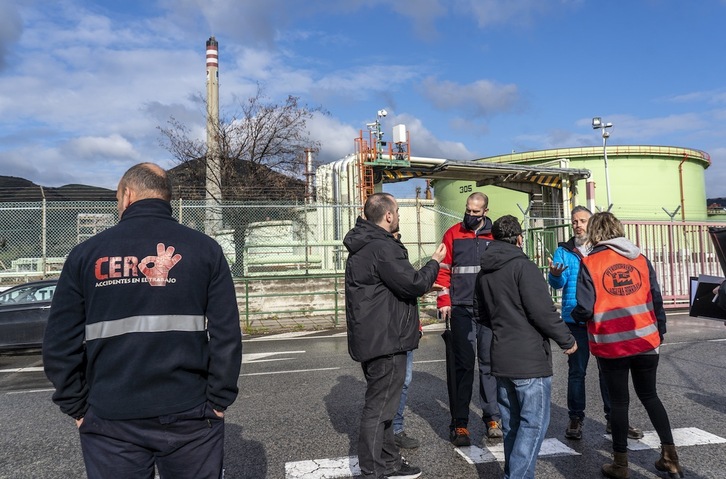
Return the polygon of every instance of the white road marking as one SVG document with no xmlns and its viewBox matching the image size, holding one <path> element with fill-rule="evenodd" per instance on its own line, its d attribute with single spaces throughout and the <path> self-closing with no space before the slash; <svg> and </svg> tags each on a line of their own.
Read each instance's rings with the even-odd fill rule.
<svg viewBox="0 0 726 479">
<path fill-rule="evenodd" d="M 284 339 L 291 339 L 311 335 L 319 333 L 320 331 L 313 330 L 309 331 L 300 331 L 283 333 L 266 336 L 263 336 L 255 338 L 247 339 L 247 341 L 266 341 Z"/>
<path fill-rule="evenodd" d="M 56 390 L 52 388 L 48 388 L 50 389 L 38 389 L 34 390 L 14 391 L 9 392 L 5 393 L 8 395 L 23 394 L 31 393 L 48 392 L 53 392 Z"/>
<path fill-rule="evenodd" d="M 500 443 L 482 448 L 476 446 L 460 447 L 454 449 L 470 464 L 474 464 L 498 461 L 499 462 L 504 462 L 504 448 L 503 443 Z M 549 438 L 544 440 L 538 456 L 582 455 L 573 450 L 557 439 L 553 438 Z"/>
<path fill-rule="evenodd" d="M 298 370 L 276 371 L 253 373 L 240 374 L 240 377 L 253 376 L 258 376 L 271 375 L 292 373 L 315 372 L 320 371 L 324 371 L 339 370 L 339 367 L 332 367 L 328 368 L 318 368 Z"/>
<path fill-rule="evenodd" d="M 325 479 L 356 476 L 361 474 L 357 456 L 349 456 L 330 459 L 322 459 L 305 461 L 289 462 L 285 464 L 285 475 L 286 479 L 296 479 L 300 478 L 311 479 Z"/>
<path fill-rule="evenodd" d="M 289 462 L 285 464 L 286 479 L 296 479 L 300 478 L 311 479 L 324 479 L 355 476 L 361 473 L 357 456 L 350 456 L 328 459 L 320 459 L 303 461 Z M 504 461 L 503 445 L 499 444 L 485 449 L 474 446 L 457 448 L 454 449 L 470 464 L 499 461 Z M 572 455 L 581 455 L 575 451 L 571 449 L 557 439 L 546 439 L 543 444 L 539 456 Z"/>
<path fill-rule="evenodd" d="M 443 359 L 439 359 L 435 360 L 428 360 L 414 361 L 414 364 L 436 363 L 444 362 L 447 360 Z"/>
<path fill-rule="evenodd" d="M 11 373 L 32 372 L 41 372 L 44 370 L 43 367 L 23 367 L 25 368 L 4 369 L 0 370 L 0 373 Z"/>
<path fill-rule="evenodd" d="M 290 462 L 285 464 L 286 479 L 324 479 L 355 476 L 360 474 L 360 470 L 357 456 L 349 456 L 330 459 L 320 459 L 304 461 Z M 504 456 L 503 443 L 482 448 L 475 446 L 454 448 L 470 465 L 491 462 L 504 462 Z M 726 443 L 725 439 L 697 428 L 679 428 L 673 430 L 674 442 L 679 447 L 709 444 L 715 444 Z M 569 455 L 576 456 L 582 455 L 555 438 L 549 438 L 544 440 L 539 453 L 540 457 Z M 647 431 L 641 440 L 628 440 L 628 449 L 633 450 L 656 449 L 660 448 L 660 441 L 655 431 Z M 610 439 L 610 434 L 604 436 Z"/>
<path fill-rule="evenodd" d="M 698 428 L 689 427 L 687 428 L 678 428 L 672 430 L 675 445 L 680 447 L 709 444 L 717 444 L 726 443 L 726 439 L 709 433 Z M 655 431 L 645 431 L 642 439 L 638 440 L 628 439 L 628 449 L 633 451 L 651 449 L 660 449 L 660 439 Z M 611 435 L 605 433 L 604 438 L 612 440 Z"/>
<path fill-rule="evenodd" d="M 275 352 L 253 353 L 243 353 L 242 358 L 242 364 L 253 362 L 257 363 L 262 362 L 280 360 L 288 360 L 294 358 L 285 358 L 263 359 L 272 356 L 290 354 L 303 354 L 307 351 L 287 351 Z"/>
</svg>

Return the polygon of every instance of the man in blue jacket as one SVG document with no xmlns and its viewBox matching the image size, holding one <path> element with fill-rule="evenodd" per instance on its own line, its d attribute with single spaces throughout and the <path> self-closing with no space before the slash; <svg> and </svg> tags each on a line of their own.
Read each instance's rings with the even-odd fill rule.
<svg viewBox="0 0 726 479">
<path fill-rule="evenodd" d="M 364 218 L 359 216 L 354 227 L 344 238 L 344 244 L 349 253 L 345 270 L 345 295 L 349 353 L 352 359 L 361 363 L 367 386 L 360 425 L 358 448 L 359 464 L 363 478 L 385 478 L 413 479 L 421 475 L 420 468 L 409 465 L 401 456 L 395 441 L 392 422 L 399 404 L 406 371 L 407 352 L 417 348 L 420 339 L 417 299 L 432 288 L 446 250 L 441 244 L 426 264 L 418 271 L 410 264 L 406 248 L 394 235 L 399 229 L 398 205 L 394 197 L 387 193 L 376 193 L 368 197 L 364 206 Z"/>
<path fill-rule="evenodd" d="M 578 348 L 576 352 L 568 356 L 568 378 L 567 397 L 569 420 L 565 433 L 565 438 L 581 440 L 586 404 L 586 394 L 585 379 L 590 356 L 588 337 L 586 324 L 574 320 L 571 313 L 577 304 L 576 297 L 577 281 L 581 260 L 592 248 L 587 239 L 587 225 L 592 214 L 590 210 L 582 206 L 577 206 L 570 212 L 574 236 L 566 242 L 559 244 L 550 262 L 548 278 L 549 285 L 555 289 L 562 289 L 561 304 L 561 315 L 577 342 Z M 602 374 L 598 375 L 606 422 L 606 432 L 611 433 L 610 419 L 610 400 Z M 628 434 L 631 439 L 643 438 L 643 432 L 630 426 Z"/>
<path fill-rule="evenodd" d="M 179 224 L 172 216 L 170 183 L 166 172 L 155 164 L 143 163 L 130 168 L 121 179 L 117 193 L 120 223 L 75 246 L 66 260 L 53 299 L 43 346 L 44 371 L 56 389 L 53 399 L 62 411 L 76 420 L 88 478 L 153 477 L 155 466 L 160 478 L 221 478 L 224 447 L 224 411 L 236 400 L 241 359 L 241 333 L 234 284 L 220 245 L 208 236 Z"/>
</svg>

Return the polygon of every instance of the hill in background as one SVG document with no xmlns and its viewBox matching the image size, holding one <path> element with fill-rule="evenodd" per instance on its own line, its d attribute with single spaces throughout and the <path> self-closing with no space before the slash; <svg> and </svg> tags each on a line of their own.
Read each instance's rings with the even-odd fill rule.
<svg viewBox="0 0 726 479">
<path fill-rule="evenodd" d="M 45 187 L 24 179 L 10 176 L 4 176 L 0 175 L 0 202 L 32 202 L 41 201 L 45 198 L 48 201 L 116 201 L 115 190 L 98 187 L 76 184 L 71 184 L 58 187 Z"/>
<path fill-rule="evenodd" d="M 273 170 L 265 166 L 255 165 L 239 159 L 231 170 L 227 171 L 222 184 L 225 200 L 257 200 L 268 201 L 303 200 L 305 193 L 305 182 L 293 177 Z M 48 201 L 107 201 L 116 202 L 116 191 L 105 188 L 78 184 L 71 184 L 58 187 L 45 187 L 22 178 L 0 175 L 0 202 L 38 202 L 44 199 Z M 205 163 L 199 160 L 193 160 L 168 170 L 173 186 L 173 198 L 178 198 L 199 200 L 205 198 Z"/>
</svg>

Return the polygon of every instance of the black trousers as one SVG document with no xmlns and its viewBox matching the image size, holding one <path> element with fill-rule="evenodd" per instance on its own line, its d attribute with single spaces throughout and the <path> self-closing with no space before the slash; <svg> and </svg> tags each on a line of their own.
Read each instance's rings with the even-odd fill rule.
<svg viewBox="0 0 726 479">
<path fill-rule="evenodd" d="M 615 452 L 627 452 L 629 394 L 628 377 L 631 372 L 634 390 L 649 416 L 662 444 L 673 445 L 673 438 L 667 413 L 657 394 L 656 385 L 656 376 L 659 359 L 659 354 L 641 354 L 633 356 L 613 359 L 597 358 L 602 373 L 610 396 L 610 419 L 612 428 L 613 448 Z"/>
<path fill-rule="evenodd" d="M 482 410 L 482 418 L 485 423 L 492 421 L 499 421 L 501 417 L 497 400 L 497 382 L 495 377 L 491 375 L 491 352 L 492 330 L 475 320 L 473 314 L 473 308 L 461 306 L 451 306 L 451 328 L 454 341 L 454 351 L 456 371 L 456 397 L 455 410 L 451 411 L 451 418 L 450 429 L 461 427 L 468 427 L 474 379 L 478 363 L 479 381 L 479 393 Z"/>
<path fill-rule="evenodd" d="M 397 411 L 405 378 L 407 354 L 403 353 L 379 357 L 362 363 L 362 368 L 367 384 L 364 406 L 361 417 L 358 446 L 359 464 L 363 477 L 379 478 L 398 470 L 401 464 L 401 458 L 399 449 L 395 443 L 392 422 Z"/>
<path fill-rule="evenodd" d="M 121 420 L 109 420 L 98 417 L 89 409 L 79 430 L 86 471 L 89 479 L 153 479 L 156 465 L 160 478 L 179 479 L 218 479 L 222 477 L 222 469 L 224 449 L 224 421 L 216 416 L 209 404 L 205 403 L 187 411 L 171 415 L 145 419 Z"/>
</svg>

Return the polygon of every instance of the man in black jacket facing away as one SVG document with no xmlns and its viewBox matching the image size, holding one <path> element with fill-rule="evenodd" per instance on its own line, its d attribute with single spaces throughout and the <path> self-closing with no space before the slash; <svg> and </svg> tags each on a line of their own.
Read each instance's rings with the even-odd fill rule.
<svg viewBox="0 0 726 479">
<path fill-rule="evenodd" d="M 392 422 L 398 406 L 406 371 L 406 353 L 418 347 L 420 334 L 417 299 L 431 288 L 438 274 L 439 264 L 445 254 L 445 247 L 440 244 L 429 262 L 417 272 L 409 262 L 406 248 L 393 234 L 399 230 L 398 206 L 394 197 L 386 193 L 377 193 L 368 197 L 364 207 L 364 218 L 359 217 L 354 228 L 345 236 L 344 243 L 349 253 L 345 273 L 346 313 L 349 352 L 353 360 L 361 363 L 367 386 L 359 433 L 358 454 L 361 471 L 364 478 L 415 478 L 421 475 L 420 469 L 409 465 L 401 456 L 394 440 Z"/>
<path fill-rule="evenodd" d="M 63 412 L 76 420 L 88 478 L 154 477 L 154 465 L 161 478 L 216 479 L 222 477 L 224 434 L 224 412 L 237 398 L 242 345 L 238 310 L 232 277 L 220 245 L 210 237 L 180 224 L 172 216 L 170 183 L 166 172 L 155 164 L 141 163 L 127 170 L 117 188 L 119 224 L 100 233 L 73 248 L 66 261 L 54 295 L 43 346 L 44 370 L 56 389 L 53 399 Z"/>
<path fill-rule="evenodd" d="M 551 338 L 568 355 L 578 350 L 575 339 L 559 315 L 553 303 L 546 283 L 536 264 L 529 259 L 521 249 L 523 243 L 522 230 L 517 219 L 509 214 L 495 221 L 492 228 L 494 240 L 481 256 L 481 269 L 476 279 L 474 303 L 479 320 L 492 329 L 491 359 L 492 373 L 497 379 L 497 395 L 501 413 L 505 460 L 505 478 L 534 479 L 536 460 L 549 424 L 552 374 Z"/>
</svg>

